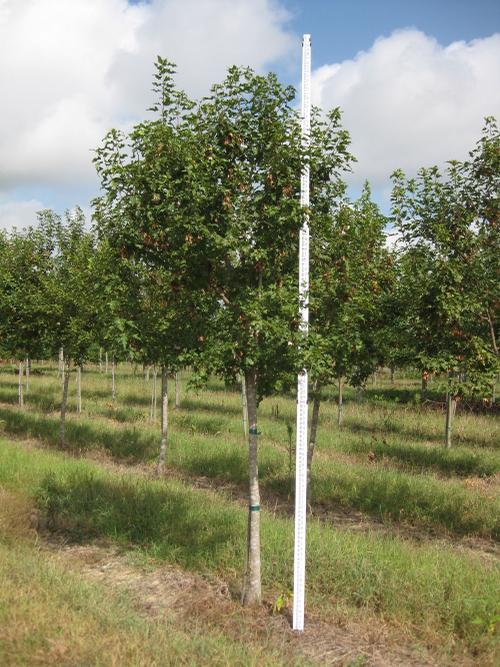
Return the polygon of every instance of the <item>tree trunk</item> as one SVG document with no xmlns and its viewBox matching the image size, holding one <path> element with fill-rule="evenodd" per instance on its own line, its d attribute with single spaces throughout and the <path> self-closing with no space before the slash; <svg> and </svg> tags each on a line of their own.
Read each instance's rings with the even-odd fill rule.
<svg viewBox="0 0 500 667">
<path fill-rule="evenodd" d="M 177 371 L 176 370 L 174 378 L 175 386 L 175 402 L 174 406 L 176 410 L 180 408 L 180 381 L 179 372 Z"/>
<path fill-rule="evenodd" d="M 18 371 L 18 404 L 21 409 L 24 405 L 23 384 L 23 362 L 19 360 Z"/>
<path fill-rule="evenodd" d="M 146 369 L 146 382 L 149 383 L 150 375 L 150 366 L 148 365 Z"/>
<path fill-rule="evenodd" d="M 82 403 L 81 396 L 81 382 L 82 366 L 78 364 L 76 378 L 77 401 L 77 414 L 81 414 Z"/>
<path fill-rule="evenodd" d="M 320 385 L 316 382 L 313 383 L 313 407 L 311 420 L 309 442 L 307 456 L 307 487 L 309 490 L 311 476 L 312 462 L 316 444 L 320 405 Z"/>
<path fill-rule="evenodd" d="M 341 376 L 338 379 L 338 420 L 337 418 L 338 423 L 338 427 L 341 428 L 343 424 L 343 381 Z"/>
<path fill-rule="evenodd" d="M 445 436 L 445 444 L 446 448 L 451 448 L 452 442 L 452 436 L 453 420 L 455 415 L 457 402 L 456 397 L 452 394 L 451 389 L 449 385 L 446 398 L 446 413 Z M 451 374 L 448 376 L 451 377 Z M 450 386 L 450 380 L 449 383 Z"/>
<path fill-rule="evenodd" d="M 428 385 L 428 379 L 429 375 L 427 371 L 423 370 L 421 374 L 421 402 L 425 401 L 427 397 Z"/>
<path fill-rule="evenodd" d="M 394 385 L 395 377 L 395 369 L 393 365 L 391 365 L 390 368 L 390 381 L 391 385 Z"/>
<path fill-rule="evenodd" d="M 103 348 L 99 347 L 99 358 L 98 362 L 99 364 L 99 372 L 102 373 L 102 349 Z"/>
<path fill-rule="evenodd" d="M 30 376 L 31 364 L 31 360 L 28 356 L 26 359 L 26 372 L 25 370 L 26 375 L 25 396 L 28 397 L 30 388 Z"/>
<path fill-rule="evenodd" d="M 246 370 L 245 381 L 246 386 L 249 426 L 249 496 L 246 573 L 242 595 L 242 602 L 245 606 L 261 603 L 261 574 L 260 551 L 260 499 L 258 475 L 258 450 L 257 417 L 256 374 L 255 369 Z"/>
<path fill-rule="evenodd" d="M 152 394 L 151 398 L 150 421 L 154 423 L 156 420 L 157 396 L 157 373 L 156 366 L 153 366 Z"/>
<path fill-rule="evenodd" d="M 64 350 L 62 346 L 59 350 L 59 357 L 58 374 L 62 379 L 63 383 L 64 381 Z"/>
<path fill-rule="evenodd" d="M 113 352 L 112 359 L 112 402 L 114 406 L 116 399 L 116 369 L 115 356 Z"/>
<path fill-rule="evenodd" d="M 108 374 L 108 353 L 106 350 L 105 355 L 105 373 Z"/>
<path fill-rule="evenodd" d="M 68 391 L 70 368 L 70 363 L 68 359 L 64 366 L 68 365 L 64 370 L 64 376 L 62 396 L 60 415 L 60 445 L 63 449 L 65 445 L 65 422 L 67 403 Z"/>
<path fill-rule="evenodd" d="M 161 369 L 161 443 L 159 459 L 157 470 L 158 475 L 163 475 L 167 449 L 167 438 L 168 416 L 168 378 L 166 366 L 162 366 Z"/>
<path fill-rule="evenodd" d="M 242 372 L 241 377 L 241 390 L 242 412 L 242 417 L 244 437 L 246 443 L 248 436 L 248 414 L 247 397 L 245 376 Z"/>
<path fill-rule="evenodd" d="M 64 352 L 64 350 L 61 346 L 59 353 L 59 363 L 60 373 L 62 384 L 63 385 L 64 385 L 66 372 L 66 366 Z"/>
</svg>

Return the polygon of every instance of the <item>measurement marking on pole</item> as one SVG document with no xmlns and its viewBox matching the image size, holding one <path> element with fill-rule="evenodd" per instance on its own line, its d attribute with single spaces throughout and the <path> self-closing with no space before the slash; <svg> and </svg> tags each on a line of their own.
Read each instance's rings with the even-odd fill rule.
<svg viewBox="0 0 500 667">
<path fill-rule="evenodd" d="M 308 406 L 308 374 L 306 368 L 298 375 L 297 392 L 297 414 L 295 516 L 294 577 L 293 620 L 293 630 L 303 631 L 304 623 L 306 536 L 307 484 L 307 444 Z M 308 292 L 309 288 L 309 224 L 306 210 L 299 240 L 299 290 L 301 329 L 307 335 L 309 318 Z M 302 146 L 308 148 L 310 140 L 310 112 L 311 106 L 310 83 L 311 61 L 310 35 L 303 35 L 302 53 Z M 307 209 L 309 205 L 309 187 L 310 171 L 307 164 L 301 175 L 301 206 Z"/>
</svg>

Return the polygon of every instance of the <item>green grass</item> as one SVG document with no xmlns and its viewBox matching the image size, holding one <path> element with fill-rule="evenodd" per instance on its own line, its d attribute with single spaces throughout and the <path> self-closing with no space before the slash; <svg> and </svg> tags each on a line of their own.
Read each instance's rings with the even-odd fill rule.
<svg viewBox="0 0 500 667">
<path fill-rule="evenodd" d="M 342 441 L 337 446 L 337 450 L 352 454 L 374 454 L 377 460 L 389 459 L 391 463 L 399 464 L 403 469 L 421 471 L 434 470 L 448 476 L 475 476 L 486 477 L 494 475 L 500 470 L 500 457 L 494 452 L 471 450 L 463 446 L 454 447 L 450 450 L 413 443 L 388 442 L 386 438 L 368 440 Z"/>
<path fill-rule="evenodd" d="M 498 486 L 500 430 L 496 414 L 459 411 L 454 426 L 454 445 L 450 451 L 443 448 L 444 415 L 437 384 L 431 385 L 431 404 L 420 405 L 418 380 L 399 377 L 393 386 L 381 375 L 376 386 L 369 385 L 359 404 L 351 387 L 345 389 L 345 426 L 337 429 L 335 392 L 326 387 L 321 410 L 310 500 L 315 517 L 308 525 L 307 609 L 331 623 L 354 619 L 369 626 L 387 623 L 417 636 L 420 641 L 457 657 L 464 652 L 479 664 L 495 664 L 495 630 L 498 619 L 499 579 L 496 558 L 463 553 L 434 538 L 448 534 L 499 538 L 500 534 Z M 166 561 L 187 569 L 224 578 L 236 595 L 240 588 L 245 554 L 246 510 L 222 493 L 195 490 L 189 486 L 189 476 L 210 477 L 217 484 L 236 484 L 244 495 L 247 482 L 247 452 L 242 433 L 240 395 L 215 379 L 201 393 L 186 392 L 187 373 L 182 378 L 181 410 L 169 410 L 168 468 L 187 476 L 188 482 L 146 480 L 143 476 L 111 472 L 81 458 L 77 461 L 66 456 L 103 451 L 120 463 L 155 462 L 159 448 L 159 411 L 155 425 L 149 421 L 151 383 L 122 364 L 117 375 L 117 403 L 111 402 L 111 377 L 87 367 L 82 377 L 83 415 L 75 415 L 75 377 L 71 377 L 66 451 L 57 453 L 18 446 L 0 439 L 0 483 L 35 500 L 48 517 L 50 528 L 72 541 L 111 540 L 141 560 Z M 26 409 L 17 409 L 17 369 L 0 371 L 0 429 L 15 436 L 33 438 L 55 449 L 59 447 L 59 406 L 61 389 L 55 367 L 34 365 Z M 264 400 L 259 409 L 259 469 L 263 490 L 279 496 L 280 504 L 292 506 L 293 470 L 289 463 L 295 439 L 295 400 L 289 395 Z M 293 525 L 289 519 L 262 512 L 262 555 L 264 591 L 271 601 L 290 588 L 292 579 Z M 217 636 L 196 634 L 177 627 L 180 643 L 192 639 L 186 651 L 186 664 L 280 664 L 276 653 L 271 660 L 269 648 L 244 651 L 231 643 L 222 646 Z M 31 644 L 24 638 L 15 645 L 21 658 L 13 663 L 12 653 L 0 654 L 0 664 L 33 664 L 33 655 L 53 655 L 50 639 L 64 637 L 65 628 L 54 612 L 65 600 L 52 579 L 48 579 L 55 600 L 40 591 L 40 605 L 25 618 L 35 618 L 47 603 L 46 643 L 41 633 Z M 332 528 L 338 507 L 364 512 L 365 529 L 369 514 L 385 521 L 384 531 L 364 532 Z M 135 612 L 118 599 L 109 620 L 103 611 L 99 623 L 122 643 L 122 627 L 107 625 L 114 618 L 131 618 Z M 78 602 L 66 612 L 86 629 L 93 627 Z M 93 661 L 95 653 L 73 653 L 66 664 L 109 664 Z M 143 641 L 140 619 L 131 621 L 133 643 Z M 30 578 L 45 567 L 33 555 L 33 566 L 25 565 Z M 5 572 L 16 572 L 14 560 L 24 561 L 20 550 L 10 560 Z M 0 594 L 0 606 L 16 608 L 12 590 L 7 604 Z M 127 655 L 116 664 L 140 664 Z M 399 531 L 400 524 L 416 526 L 417 531 Z M 85 594 L 94 600 L 103 593 L 93 589 Z M 144 664 L 155 664 L 153 651 Z M 21 596 L 23 613 L 30 606 Z M 400 537 L 416 534 L 419 540 Z"/>
<path fill-rule="evenodd" d="M 322 460 L 316 462 L 316 473 L 312 482 L 311 501 L 327 506 L 339 504 L 345 507 L 352 507 L 379 517 L 408 522 L 425 527 L 441 527 L 457 534 L 472 534 L 500 539 L 500 499 L 464 489 L 459 482 L 437 479 L 429 475 L 413 475 L 391 470 L 381 469 L 375 466 L 368 468 L 360 464 L 337 462 L 333 465 Z"/>
<path fill-rule="evenodd" d="M 496 538 L 500 537 L 500 504 L 499 499 L 465 487 L 450 474 L 454 464 L 462 474 L 467 465 L 477 475 L 479 470 L 493 472 L 498 468 L 495 455 L 481 450 L 426 448 L 420 445 L 382 443 L 378 449 L 372 442 L 369 451 L 399 460 L 405 455 L 413 460 L 426 460 L 428 466 L 413 466 L 418 470 L 399 470 L 357 460 L 347 463 L 336 458 L 336 451 L 355 451 L 356 455 L 369 448 L 364 441 L 340 437 L 335 446 L 319 444 L 319 455 L 314 463 L 310 502 L 332 507 L 337 505 L 362 511 L 383 519 L 410 522 L 426 528 L 439 528 L 459 534 L 471 534 Z M 185 473 L 246 485 L 247 477 L 247 457 L 241 433 L 241 425 L 237 417 L 208 416 L 205 411 L 189 413 L 182 411 L 174 412 L 171 421 L 168 458 L 168 465 Z M 66 425 L 67 449 L 78 454 L 92 449 L 105 451 L 117 460 L 133 463 L 155 460 L 159 447 L 158 429 L 147 423 L 127 425 L 96 415 L 92 418 L 69 418 Z M 262 486 L 287 498 L 292 487 L 288 454 L 277 430 L 287 428 L 282 423 L 268 418 L 260 448 L 259 465 Z M 57 415 L 41 415 L 32 411 L 16 411 L 0 407 L 0 421 L 7 433 L 37 438 L 50 445 L 58 447 L 59 442 L 59 424 Z M 443 480 L 436 478 L 433 469 L 446 467 L 449 479 Z M 431 460 L 440 465 L 430 465 Z"/>
<path fill-rule="evenodd" d="M 178 564 L 190 569 L 224 577 L 235 590 L 240 585 L 243 566 L 246 510 L 214 493 L 194 490 L 181 483 L 149 480 L 103 470 L 87 461 L 70 460 L 61 454 L 25 449 L 2 440 L 0 444 L 0 484 L 36 497 L 52 528 L 72 539 L 81 540 L 104 537 L 136 549 L 148 556 Z M 310 606 L 324 611 L 333 607 L 347 615 L 360 614 L 393 624 L 410 626 L 420 638 L 435 645 L 458 643 L 474 654 L 486 656 L 493 650 L 493 632 L 500 594 L 498 568 L 492 563 L 482 563 L 479 558 L 461 555 L 441 545 L 419 544 L 376 534 L 361 535 L 345 530 L 334 530 L 319 521 L 310 521 L 308 529 L 308 598 Z M 262 518 L 263 580 L 266 593 L 288 590 L 292 579 L 293 523 L 264 512 Z"/>
<path fill-rule="evenodd" d="M 9 666 L 54 665 L 93 665 L 97 667 L 125 665 L 149 667 L 155 665 L 288 665 L 272 647 L 266 647 L 265 655 L 256 647 L 246 647 L 211 628 L 196 628 L 194 623 L 182 624 L 170 614 L 155 620 L 142 616 L 135 610 L 133 601 L 124 593 L 119 593 L 82 579 L 49 555 L 40 552 L 29 542 L 13 542 L 3 539 L 0 543 L 0 664 Z M 295 659 L 292 664 L 306 664 Z"/>
</svg>

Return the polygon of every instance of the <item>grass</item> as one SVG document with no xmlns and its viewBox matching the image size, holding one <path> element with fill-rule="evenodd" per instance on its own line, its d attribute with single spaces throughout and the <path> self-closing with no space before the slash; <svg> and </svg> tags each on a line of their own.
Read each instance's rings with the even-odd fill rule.
<svg viewBox="0 0 500 667">
<path fill-rule="evenodd" d="M 366 390 L 360 404 L 349 387 L 345 392 L 345 427 L 338 430 L 331 391 L 324 391 L 310 499 L 315 518 L 308 523 L 308 610 L 334 624 L 355 618 L 369 625 L 387 624 L 455 657 L 464 652 L 482 664 L 495 664 L 495 630 L 498 619 L 499 580 L 496 559 L 461 552 L 433 536 L 477 536 L 498 539 L 500 532 L 498 486 L 500 431 L 497 416 L 460 411 L 454 425 L 454 447 L 449 451 L 442 447 L 444 415 L 438 404 L 440 393 L 430 394 L 434 408 L 419 404 L 419 382 L 400 378 L 392 386 L 384 378 Z M 75 391 L 72 377 L 67 425 L 67 452 L 50 452 L 24 448 L 0 439 L 0 484 L 38 504 L 53 530 L 75 541 L 110 540 L 145 561 L 165 561 L 187 569 L 223 578 L 236 596 L 240 587 L 245 553 L 246 508 L 222 493 L 196 490 L 189 486 L 189 476 L 211 478 L 215 484 L 237 486 L 243 496 L 247 481 L 247 454 L 242 432 L 240 396 L 234 390 L 215 380 L 201 393 L 186 393 L 184 375 L 180 410 L 170 410 L 168 464 L 171 472 L 180 472 L 187 482 L 147 480 L 143 475 L 118 474 L 81 458 L 77 461 L 66 456 L 101 450 L 120 463 L 154 463 L 159 450 L 159 423 L 149 423 L 150 384 L 124 364 L 117 375 L 117 402 L 111 403 L 111 378 L 88 368 L 83 375 L 83 415 L 75 415 Z M 7 434 L 34 439 L 56 450 L 59 446 L 59 415 L 60 387 L 55 368 L 34 366 L 26 409 L 18 410 L 16 372 L 0 372 L 0 427 Z M 264 494 L 278 497 L 280 507 L 291 507 L 295 405 L 293 397 L 282 396 L 264 400 L 259 409 L 259 470 Z M 292 579 L 293 526 L 288 517 L 262 512 L 262 554 L 264 591 L 271 601 L 281 594 L 287 596 Z M 219 638 L 193 633 L 194 646 L 186 648 L 187 664 L 280 664 L 278 655 L 252 649 L 246 652 L 230 642 L 218 648 Z M 363 532 L 331 528 L 339 507 L 363 512 L 366 526 L 369 514 L 385 521 L 384 531 Z M 16 644 L 24 662 L 12 662 L 12 654 L 0 655 L 0 664 L 37 664 L 32 655 L 52 655 L 52 646 L 39 639 L 31 645 Z M 401 537 L 400 525 L 415 525 L 420 541 Z M 25 558 L 13 543 L 7 546 L 14 554 L 4 572 L 16 572 L 14 560 Z M 89 657 L 70 654 L 67 664 L 102 664 Z M 119 602 L 127 618 L 135 613 L 126 602 Z M 103 628 L 121 638 L 120 629 L 109 629 L 104 613 Z M 33 569 L 44 569 L 33 552 Z M 191 633 L 181 626 L 180 643 Z M 78 646 L 77 635 L 68 644 Z"/>
<path fill-rule="evenodd" d="M 318 461 L 311 491 L 311 501 L 328 506 L 339 504 L 345 507 L 355 508 L 383 519 L 408 522 L 424 527 L 443 528 L 458 535 L 479 535 L 485 537 L 500 538 L 500 503 L 498 497 L 490 497 L 480 492 L 467 491 L 459 482 L 437 479 L 428 475 L 414 475 L 375 467 L 367 468 L 360 464 L 337 462 L 332 466 L 330 462 Z"/>
<path fill-rule="evenodd" d="M 392 442 L 388 442 L 384 436 L 380 439 L 373 437 L 369 440 L 363 440 L 345 441 L 338 444 L 338 450 L 351 454 L 370 454 L 377 460 L 389 459 L 391 463 L 399 464 L 403 470 L 415 470 L 419 472 L 433 470 L 448 476 L 475 476 L 486 477 L 494 475 L 500 471 L 500 458 L 494 452 L 471 450 L 463 446 L 454 447 L 450 450 L 427 445 Z"/>
<path fill-rule="evenodd" d="M 223 577 L 235 591 L 239 587 L 243 562 L 246 510 L 214 493 L 192 489 L 178 482 L 154 481 L 101 469 L 88 461 L 77 461 L 52 452 L 23 449 L 2 439 L 0 443 L 0 483 L 11 490 L 36 498 L 52 529 L 63 533 L 69 539 L 86 540 L 105 537 L 155 559 L 165 560 L 187 568 Z M 349 617 L 358 614 L 398 626 L 407 625 L 422 640 L 434 645 L 458 646 L 485 659 L 494 652 L 494 628 L 500 594 L 498 568 L 491 562 L 484 563 L 478 558 L 459 554 L 441 545 L 417 544 L 389 536 L 356 534 L 347 530 L 334 530 L 316 519 L 308 524 L 308 596 L 310 608 L 325 611 L 329 609 Z M 292 579 L 291 562 L 293 531 L 292 522 L 264 512 L 262 517 L 263 581 L 267 594 L 288 590 Z"/>
<path fill-rule="evenodd" d="M 451 473 L 454 464 L 462 475 L 468 464 L 470 472 L 494 473 L 499 466 L 495 454 L 481 450 L 426 448 L 420 445 L 381 443 L 379 447 L 372 443 L 340 437 L 334 445 L 319 443 L 319 455 L 314 463 L 311 503 L 319 503 L 324 507 L 340 506 L 363 511 L 380 519 L 410 522 L 422 527 L 440 529 L 460 534 L 500 538 L 500 499 L 477 490 L 465 488 Z M 204 411 L 188 414 L 181 410 L 172 417 L 168 462 L 170 466 L 185 473 L 231 482 L 243 486 L 247 479 L 247 457 L 240 433 L 241 426 L 237 418 L 206 415 Z M 95 414 L 93 418 L 68 418 L 66 429 L 67 449 L 77 454 L 92 449 L 105 451 L 117 460 L 133 463 L 155 460 L 158 450 L 158 429 L 143 420 L 142 427 L 136 421 L 131 427 Z M 262 486 L 287 498 L 292 487 L 289 458 L 276 427 L 283 429 L 283 424 L 268 418 L 261 444 L 259 464 Z M 37 438 L 57 448 L 59 441 L 59 424 L 57 415 L 43 415 L 27 410 L 22 412 L 0 407 L 0 420 L 7 433 Z M 414 466 L 408 470 L 396 470 L 386 466 L 354 460 L 347 463 L 338 459 L 337 452 L 364 453 L 369 447 L 374 454 L 392 460 L 406 456 L 414 461 L 426 461 L 427 466 Z M 438 479 L 433 471 L 447 466 L 448 480 Z"/>
<path fill-rule="evenodd" d="M 93 665 L 101 667 L 126 665 L 143 666 L 211 664 L 216 665 L 280 665 L 285 663 L 279 653 L 267 647 L 265 656 L 255 645 L 246 647 L 211 628 L 196 628 L 194 623 L 183 624 L 171 614 L 157 618 L 149 618 L 137 612 L 133 600 L 125 593 L 120 593 L 83 579 L 50 554 L 40 552 L 25 534 L 21 540 L 18 527 L 16 531 L 2 532 L 0 550 L 0 664 L 12 666 L 30 665 Z M 3 493 L 0 524 L 4 530 L 9 520 L 5 515 L 7 510 L 20 509 L 19 496 L 6 497 Z M 293 664 L 303 664 L 294 659 Z"/>
</svg>

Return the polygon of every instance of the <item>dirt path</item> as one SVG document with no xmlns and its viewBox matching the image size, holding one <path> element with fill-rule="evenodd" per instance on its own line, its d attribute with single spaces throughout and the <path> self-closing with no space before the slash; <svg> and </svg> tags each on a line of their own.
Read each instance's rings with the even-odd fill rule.
<svg viewBox="0 0 500 667">
<path fill-rule="evenodd" d="M 304 663 L 317 665 L 379 667 L 429 667 L 448 664 L 435 659 L 421 648 L 412 647 L 407 638 L 394 636 L 394 628 L 374 625 L 372 618 L 369 626 L 334 618 L 329 623 L 308 613 L 305 620 L 306 630 L 303 634 L 295 634 L 290 627 L 289 610 L 284 614 L 273 614 L 271 601 L 266 601 L 262 607 L 252 609 L 242 608 L 238 601 L 231 598 L 227 585 L 221 580 L 208 580 L 197 574 L 164 565 L 153 568 L 132 564 L 128 556 L 111 547 L 92 545 L 69 545 L 50 540 L 42 547 L 87 578 L 115 591 L 126 591 L 138 612 L 151 617 L 167 616 L 184 627 L 217 631 L 238 642 L 258 648 L 265 656 L 266 648 L 276 650 L 291 664 Z"/>
</svg>

